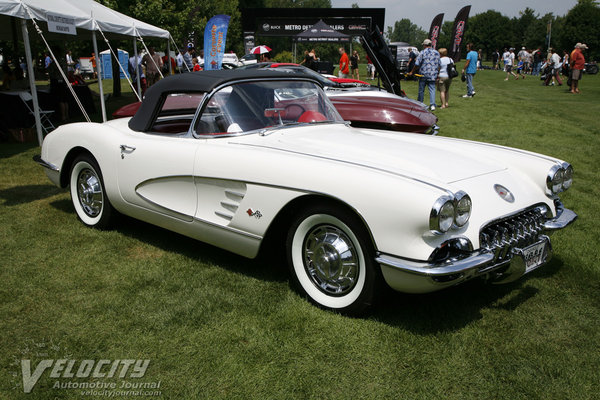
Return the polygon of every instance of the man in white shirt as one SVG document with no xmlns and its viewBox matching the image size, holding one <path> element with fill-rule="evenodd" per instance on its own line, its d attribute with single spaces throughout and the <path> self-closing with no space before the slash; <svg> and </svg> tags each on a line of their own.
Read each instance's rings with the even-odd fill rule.
<svg viewBox="0 0 600 400">
<path fill-rule="evenodd" d="M 503 58 L 505 65 L 505 70 L 507 74 L 505 80 L 506 82 L 509 78 L 509 75 L 513 75 L 518 80 L 518 76 L 512 71 L 512 69 L 514 65 L 515 56 L 514 52 L 514 48 L 510 48 L 508 52 L 503 53 Z"/>
<path fill-rule="evenodd" d="M 67 71 L 72 72 L 74 71 L 74 62 L 72 58 L 71 52 L 69 49 L 66 54 Z"/>
<path fill-rule="evenodd" d="M 183 64 L 184 62 L 183 54 L 183 50 L 179 50 L 177 55 L 176 57 L 177 71 L 178 73 L 182 73 L 184 68 Z"/>
</svg>

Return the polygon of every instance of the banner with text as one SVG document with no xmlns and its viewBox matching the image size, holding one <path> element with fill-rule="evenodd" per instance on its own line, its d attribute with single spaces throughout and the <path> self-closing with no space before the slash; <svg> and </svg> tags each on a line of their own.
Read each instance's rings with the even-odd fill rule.
<svg viewBox="0 0 600 400">
<path fill-rule="evenodd" d="M 462 8 L 458 13 L 455 19 L 453 28 L 452 33 L 452 48 L 449 57 L 453 59 L 454 62 L 458 62 L 461 57 L 461 46 L 471 6 L 469 5 Z"/>
<path fill-rule="evenodd" d="M 231 17 L 227 15 L 216 15 L 208 21 L 205 29 L 204 38 L 204 70 L 219 70 L 221 69 L 223 57 L 225 50 L 226 39 L 229 22 Z"/>
<path fill-rule="evenodd" d="M 444 15 L 444 13 L 440 13 L 433 19 L 431 25 L 428 36 L 431 41 L 432 41 L 432 45 L 433 49 L 437 49 L 437 43 L 439 36 L 443 19 Z"/>
<path fill-rule="evenodd" d="M 48 31 L 51 32 L 64 34 L 77 35 L 75 23 L 75 20 L 72 18 L 56 14 L 47 13 L 46 18 L 47 16 Z"/>
</svg>

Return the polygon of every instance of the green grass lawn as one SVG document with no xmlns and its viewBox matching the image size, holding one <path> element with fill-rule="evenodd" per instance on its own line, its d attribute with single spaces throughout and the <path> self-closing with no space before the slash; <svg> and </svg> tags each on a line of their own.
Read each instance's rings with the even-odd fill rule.
<svg viewBox="0 0 600 400">
<path fill-rule="evenodd" d="M 475 78 L 476 97 L 464 100 L 465 85 L 456 79 L 451 87 L 450 109 L 437 110 L 441 135 L 485 141 L 544 153 L 570 161 L 575 169 L 574 186 L 562 196 L 565 205 L 579 214 L 578 222 L 553 236 L 554 257 L 548 265 L 507 286 L 491 286 L 475 281 L 431 295 L 384 294 L 384 301 L 366 318 L 348 318 L 313 307 L 290 288 L 285 267 L 271 262 L 249 260 L 126 217 L 112 232 L 87 229 L 76 219 L 68 193 L 51 185 L 40 168 L 30 159 L 40 151 L 34 144 L 0 144 L 0 399 L 66 399 L 83 397 L 77 389 L 53 389 L 55 383 L 70 381 L 44 373 L 30 395 L 23 393 L 21 359 L 31 359 L 33 369 L 42 359 L 96 360 L 151 359 L 145 376 L 131 382 L 160 382 L 160 397 L 172 399 L 286 399 L 290 398 L 339 399 L 597 399 L 600 392 L 600 231 L 599 227 L 600 76 L 583 76 L 580 95 L 569 94 L 564 87 L 542 87 L 539 78 L 505 81 L 502 71 L 479 71 Z M 416 99 L 417 82 L 402 82 L 407 95 Z M 112 382 L 120 384 L 121 379 L 72 378 L 79 382 Z"/>
</svg>

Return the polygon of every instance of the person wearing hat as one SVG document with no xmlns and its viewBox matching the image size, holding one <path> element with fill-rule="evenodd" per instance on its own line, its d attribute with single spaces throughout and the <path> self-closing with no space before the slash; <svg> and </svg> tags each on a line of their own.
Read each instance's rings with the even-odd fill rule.
<svg viewBox="0 0 600 400">
<path fill-rule="evenodd" d="M 425 39 L 422 44 L 424 48 L 423 52 L 420 52 L 415 62 L 415 65 L 410 72 L 409 75 L 413 75 L 417 68 L 422 76 L 419 79 L 418 101 L 423 102 L 425 87 L 428 87 L 430 105 L 430 109 L 434 111 L 436 107 L 435 103 L 436 95 L 436 81 L 438 78 L 438 72 L 440 68 L 440 55 L 438 51 L 432 48 L 432 43 L 430 39 Z"/>
<path fill-rule="evenodd" d="M 587 45 L 581 43 L 577 43 L 574 50 L 571 52 L 570 59 L 570 77 L 571 85 L 570 92 L 574 94 L 578 94 L 580 93 L 578 85 L 580 79 L 581 79 L 583 70 L 585 65 L 585 59 L 582 51 L 588 49 Z"/>
</svg>

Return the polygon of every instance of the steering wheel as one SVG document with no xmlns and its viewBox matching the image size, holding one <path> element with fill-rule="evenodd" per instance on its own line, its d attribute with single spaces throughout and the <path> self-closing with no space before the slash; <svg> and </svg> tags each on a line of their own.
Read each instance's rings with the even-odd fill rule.
<svg viewBox="0 0 600 400">
<path fill-rule="evenodd" d="M 298 118 L 298 122 L 316 122 L 323 121 L 327 120 L 326 116 L 321 113 L 317 111 L 306 111 Z"/>
<path fill-rule="evenodd" d="M 286 106 L 285 107 L 286 114 L 286 119 L 289 120 L 297 120 L 306 110 L 301 106 L 297 104 L 291 104 Z"/>
</svg>

